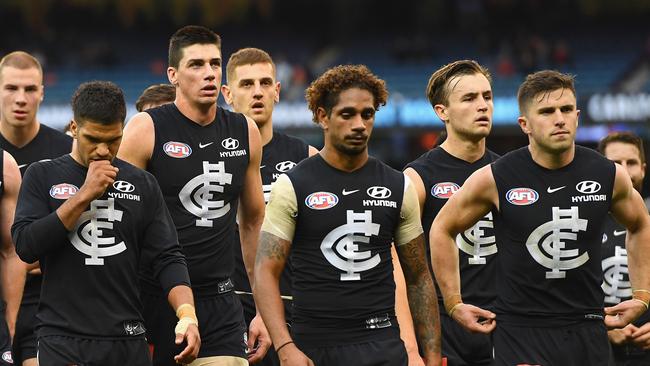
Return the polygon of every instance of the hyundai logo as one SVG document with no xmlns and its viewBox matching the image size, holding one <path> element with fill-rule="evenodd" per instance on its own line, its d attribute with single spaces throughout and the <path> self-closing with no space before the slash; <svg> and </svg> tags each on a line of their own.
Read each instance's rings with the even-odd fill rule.
<svg viewBox="0 0 650 366">
<path fill-rule="evenodd" d="M 593 194 L 598 192 L 601 188 L 601 184 L 597 182 L 587 180 L 589 181 L 585 181 L 579 182 L 576 186 L 576 191 L 577 189 L 580 193 L 587 194 Z"/>
<path fill-rule="evenodd" d="M 229 150 L 233 150 L 238 148 L 239 146 L 239 142 L 237 139 L 231 138 L 227 138 L 221 141 L 223 142 L 221 143 L 223 147 Z"/>
<path fill-rule="evenodd" d="M 121 192 L 128 193 L 132 192 L 135 190 L 135 186 L 132 184 L 128 182 L 121 180 L 113 182 L 113 187 L 117 190 Z"/>
<path fill-rule="evenodd" d="M 374 186 L 367 189 L 367 194 L 371 197 L 378 199 L 385 199 L 391 196 L 391 190 L 385 187 L 381 186 Z"/>
<path fill-rule="evenodd" d="M 295 163 L 291 161 L 284 161 L 275 165 L 276 170 L 280 172 L 286 172 L 296 166 L 296 163 Z"/>
</svg>

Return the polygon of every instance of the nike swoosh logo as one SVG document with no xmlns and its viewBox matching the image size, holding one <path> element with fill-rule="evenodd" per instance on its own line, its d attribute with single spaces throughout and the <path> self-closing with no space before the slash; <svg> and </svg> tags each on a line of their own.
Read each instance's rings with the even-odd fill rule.
<svg viewBox="0 0 650 366">
<path fill-rule="evenodd" d="M 29 164 L 22 164 L 17 166 L 19 167 L 17 168 L 21 169 Z"/>
<path fill-rule="evenodd" d="M 215 142 L 210 142 L 205 144 L 199 143 L 199 148 L 203 149 L 204 148 L 214 143 Z"/>
<path fill-rule="evenodd" d="M 616 236 L 620 236 L 625 234 L 626 232 L 626 230 L 618 231 L 619 230 L 614 230 L 613 235 Z"/>
<path fill-rule="evenodd" d="M 344 196 L 349 195 L 355 193 L 359 191 L 357 188 L 357 190 L 353 190 L 347 191 L 344 189 L 343 189 L 342 193 Z"/>
<path fill-rule="evenodd" d="M 560 187 L 554 188 L 548 187 L 547 190 L 548 193 L 553 193 L 562 189 L 566 187 L 567 186 L 562 186 Z"/>
<path fill-rule="evenodd" d="M 19 165 L 18 166 L 19 169 L 25 168 L 24 167 L 29 165 L 31 163 L 27 163 Z M 36 162 L 44 162 L 51 161 L 51 159 L 47 158 L 39 160 Z"/>
<path fill-rule="evenodd" d="M 265 165 L 261 165 L 260 168 L 261 169 L 265 168 Z"/>
</svg>

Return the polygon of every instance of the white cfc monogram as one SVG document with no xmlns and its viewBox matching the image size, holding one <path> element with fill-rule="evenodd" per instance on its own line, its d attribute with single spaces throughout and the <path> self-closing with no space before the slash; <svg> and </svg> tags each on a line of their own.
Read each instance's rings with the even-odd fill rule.
<svg viewBox="0 0 650 366">
<path fill-rule="evenodd" d="M 121 223 L 123 212 L 114 208 L 114 198 L 109 198 L 105 200 L 93 200 L 90 205 L 90 210 L 82 213 L 76 223 L 75 227 L 69 234 L 69 239 L 75 248 L 90 257 L 85 259 L 85 265 L 104 265 L 104 257 L 116 255 L 126 250 L 126 245 L 122 242 L 115 244 L 115 237 L 105 236 L 104 230 L 112 230 L 115 221 Z"/>
<path fill-rule="evenodd" d="M 580 255 L 578 249 L 565 249 L 567 240 L 576 241 L 578 231 L 586 231 L 588 220 L 579 218 L 579 207 L 573 206 L 569 209 L 561 209 L 558 207 L 552 207 L 552 220 L 541 225 L 534 230 L 530 235 L 526 243 L 527 248 L 532 257 L 540 264 L 552 271 L 546 272 L 546 279 L 560 279 L 566 277 L 566 270 L 577 268 L 588 261 L 589 257 L 587 251 Z"/>
<path fill-rule="evenodd" d="M 200 219 L 196 220 L 196 226 L 201 227 L 212 227 L 214 219 L 224 216 L 230 209 L 230 203 L 224 205 L 224 201 L 215 199 L 216 194 L 224 192 L 224 185 L 232 183 L 232 174 L 226 172 L 223 160 L 213 165 L 207 161 L 203 161 L 203 173 L 190 180 L 182 189 L 179 194 L 179 198 L 185 209 Z"/>
<path fill-rule="evenodd" d="M 629 275 L 627 263 L 627 254 L 626 249 L 619 246 L 615 246 L 615 255 L 607 258 L 602 261 L 602 267 L 604 278 L 602 288 L 606 296 L 605 299 L 606 303 L 617 304 L 624 298 L 628 298 L 632 296 L 632 289 L 629 280 Z"/>
<path fill-rule="evenodd" d="M 372 235 L 378 235 L 380 230 L 380 224 L 372 223 L 372 211 L 366 210 L 360 213 L 356 213 L 352 210 L 346 210 L 347 223 L 336 228 L 329 233 L 323 240 L 320 248 L 327 261 L 340 270 L 344 271 L 340 277 L 340 281 L 356 281 L 361 280 L 360 272 L 366 271 L 373 268 L 379 264 L 381 260 L 379 254 L 372 255 L 370 250 L 360 251 L 359 244 L 368 244 Z"/>
<path fill-rule="evenodd" d="M 490 229 L 494 228 L 492 211 L 482 218 L 472 227 L 463 233 L 459 233 L 456 238 L 456 243 L 459 249 L 471 256 L 468 260 L 468 264 L 475 265 L 486 264 L 486 258 L 484 257 L 497 253 L 497 247 L 494 236 L 486 236 L 486 229 Z"/>
</svg>

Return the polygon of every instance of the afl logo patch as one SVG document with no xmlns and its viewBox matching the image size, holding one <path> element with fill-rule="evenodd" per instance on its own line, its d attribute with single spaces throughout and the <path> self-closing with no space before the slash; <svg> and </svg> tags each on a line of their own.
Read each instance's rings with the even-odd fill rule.
<svg viewBox="0 0 650 366">
<path fill-rule="evenodd" d="M 65 200 L 73 196 L 77 193 L 79 189 L 75 186 L 71 184 L 66 183 L 63 183 L 52 186 L 49 192 L 50 196 L 57 199 Z"/>
<path fill-rule="evenodd" d="M 448 199 L 461 188 L 458 184 L 451 182 L 442 182 L 434 185 L 431 189 L 431 196 L 441 199 Z"/>
<path fill-rule="evenodd" d="M 513 188 L 506 193 L 506 197 L 507 201 L 514 205 L 522 206 L 534 204 L 538 200 L 539 196 L 538 192 L 532 189 L 528 188 Z"/>
<path fill-rule="evenodd" d="M 165 153 L 169 156 L 173 158 L 185 158 L 191 155 L 192 151 L 191 147 L 185 143 L 170 141 L 163 145 L 163 149 Z"/>
<path fill-rule="evenodd" d="M 306 197 L 305 202 L 306 206 L 311 209 L 318 210 L 323 210 L 328 209 L 334 207 L 338 203 L 339 199 L 335 194 L 327 192 L 314 192 Z"/>
</svg>

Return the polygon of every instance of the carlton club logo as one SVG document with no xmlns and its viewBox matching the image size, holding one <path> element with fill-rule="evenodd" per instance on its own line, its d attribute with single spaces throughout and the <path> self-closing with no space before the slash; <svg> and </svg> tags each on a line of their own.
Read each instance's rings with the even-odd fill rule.
<svg viewBox="0 0 650 366">
<path fill-rule="evenodd" d="M 179 193 L 179 198 L 185 209 L 200 219 L 196 220 L 196 227 L 212 227 L 214 219 L 224 216 L 230 209 L 230 203 L 225 204 L 223 200 L 216 199 L 219 193 L 223 193 L 226 185 L 232 184 L 232 174 L 226 172 L 225 167 L 225 163 L 222 161 L 213 165 L 207 161 L 203 161 L 203 173 L 190 180 L 182 189 Z"/>
<path fill-rule="evenodd" d="M 232 150 L 237 149 L 239 146 L 239 142 L 237 139 L 231 138 L 227 138 L 223 140 L 222 140 L 221 144 L 225 149 Z"/>
<path fill-rule="evenodd" d="M 49 192 L 50 196 L 56 199 L 66 200 L 74 195 L 78 192 L 79 188 L 74 185 L 66 183 L 63 183 L 52 186 Z"/>
<path fill-rule="evenodd" d="M 310 208 L 316 210 L 323 210 L 331 208 L 335 206 L 339 201 L 338 196 L 332 193 L 328 192 L 314 192 L 306 197 L 305 202 L 306 206 Z"/>
<path fill-rule="evenodd" d="M 605 296 L 605 302 L 612 304 L 618 304 L 621 300 L 632 296 L 632 289 L 629 280 L 629 275 L 627 263 L 627 253 L 626 249 L 619 246 L 615 246 L 615 252 L 613 256 L 606 258 L 602 260 L 603 280 L 602 286 Z"/>
<path fill-rule="evenodd" d="M 506 200 L 514 205 L 521 206 L 530 205 L 536 202 L 539 198 L 539 194 L 535 190 L 528 188 L 514 188 L 509 190 L 506 194 Z"/>
<path fill-rule="evenodd" d="M 565 271 L 579 267 L 588 261 L 589 257 L 588 252 L 579 253 L 579 249 L 566 249 L 566 245 L 567 241 L 576 241 L 578 232 L 587 230 L 588 220 L 579 218 L 579 207 L 573 206 L 569 209 L 561 209 L 558 207 L 552 207 L 552 220 L 541 225 L 534 230 L 527 239 L 526 246 L 533 259 L 543 266 L 551 270 L 546 273 L 546 279 L 559 279 L 567 277 Z"/>
<path fill-rule="evenodd" d="M 442 182 L 434 185 L 431 189 L 431 195 L 436 198 L 443 199 L 448 199 L 461 188 L 458 184 L 451 182 Z"/>
<path fill-rule="evenodd" d="M 169 141 L 163 145 L 163 151 L 169 156 L 173 158 L 186 158 L 190 156 L 192 152 L 191 147 L 187 144 L 173 141 Z"/>
<path fill-rule="evenodd" d="M 471 265 L 486 264 L 486 257 L 497 253 L 497 247 L 495 237 L 494 235 L 487 235 L 489 231 L 493 230 L 493 217 L 492 212 L 490 212 L 469 229 L 464 232 L 457 235 L 456 240 L 457 247 L 468 255 L 469 255 L 468 262 Z"/>
<path fill-rule="evenodd" d="M 275 169 L 280 172 L 286 172 L 288 171 L 297 165 L 295 162 L 291 161 L 284 161 L 275 165 Z"/>
<path fill-rule="evenodd" d="M 104 257 L 113 256 L 118 254 L 126 250 L 126 245 L 122 242 L 116 244 L 115 238 L 111 236 L 106 236 L 106 232 L 113 229 L 114 222 L 121 222 L 123 215 L 123 211 L 114 208 L 114 198 L 109 198 L 105 200 L 95 200 L 91 202 L 90 210 L 82 213 L 76 223 L 75 227 L 68 235 L 70 241 L 76 249 L 90 257 L 85 259 L 85 265 L 104 265 Z"/>
<path fill-rule="evenodd" d="M 326 235 L 321 244 L 320 248 L 326 259 L 331 264 L 344 272 L 340 276 L 340 281 L 357 281 L 361 280 L 361 272 L 369 270 L 377 266 L 381 261 L 379 254 L 372 255 L 371 250 L 362 250 L 360 246 L 369 244 L 371 236 L 379 234 L 380 229 L 380 225 L 372 222 L 372 211 L 368 210 L 358 213 L 351 210 L 346 210 L 347 223 L 336 228 Z"/>
</svg>

